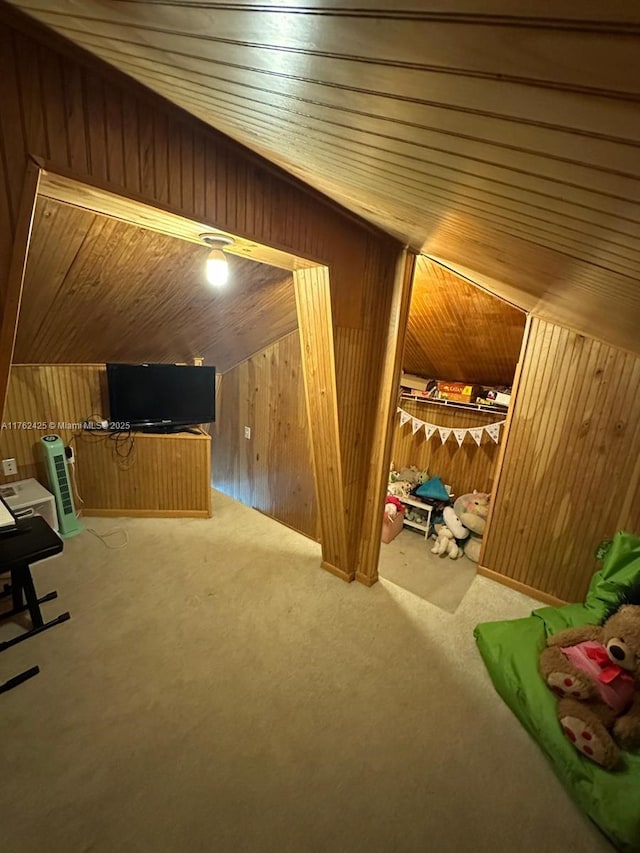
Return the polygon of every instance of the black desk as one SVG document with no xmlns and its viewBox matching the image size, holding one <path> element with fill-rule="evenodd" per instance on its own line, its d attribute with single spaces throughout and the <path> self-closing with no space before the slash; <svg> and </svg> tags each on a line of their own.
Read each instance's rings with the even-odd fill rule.
<svg viewBox="0 0 640 853">
<path fill-rule="evenodd" d="M 27 519 L 18 520 L 14 531 L 7 532 L 0 534 L 0 573 L 11 572 L 11 581 L 0 593 L 0 599 L 12 597 L 12 609 L 0 614 L 1 621 L 28 610 L 32 625 L 31 629 L 9 640 L 0 643 L 0 652 L 32 636 L 69 619 L 70 615 L 67 611 L 49 622 L 44 622 L 39 604 L 55 599 L 58 592 L 51 592 L 38 599 L 29 567 L 34 563 L 59 553 L 63 550 L 63 542 L 42 517 L 34 516 Z"/>
</svg>

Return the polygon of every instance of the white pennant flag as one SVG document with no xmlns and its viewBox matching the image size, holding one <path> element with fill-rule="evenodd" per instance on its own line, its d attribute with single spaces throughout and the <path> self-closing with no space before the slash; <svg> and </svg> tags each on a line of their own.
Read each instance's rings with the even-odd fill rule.
<svg viewBox="0 0 640 853">
<path fill-rule="evenodd" d="M 474 440 L 479 447 L 481 445 L 483 429 L 482 426 L 478 428 L 473 428 L 468 430 Z"/>
<path fill-rule="evenodd" d="M 426 439 L 428 442 L 435 432 L 437 428 L 436 426 L 428 423 L 425 423 L 425 429 Z"/>
<path fill-rule="evenodd" d="M 401 426 L 407 423 L 411 418 L 410 414 L 405 411 L 401 409 L 400 412 L 400 424 Z"/>
<path fill-rule="evenodd" d="M 500 427 L 501 423 L 494 423 L 484 427 L 485 430 L 495 443 L 497 444 L 499 439 Z"/>
<path fill-rule="evenodd" d="M 442 444 L 444 444 L 448 439 L 450 435 L 452 430 L 450 428 L 438 427 L 438 430 Z"/>
<path fill-rule="evenodd" d="M 412 434 L 414 435 L 421 429 L 424 424 L 425 423 L 416 418 L 412 418 Z"/>
<path fill-rule="evenodd" d="M 453 432 L 459 447 L 461 446 L 464 440 L 467 431 L 466 429 L 454 428 Z"/>
</svg>

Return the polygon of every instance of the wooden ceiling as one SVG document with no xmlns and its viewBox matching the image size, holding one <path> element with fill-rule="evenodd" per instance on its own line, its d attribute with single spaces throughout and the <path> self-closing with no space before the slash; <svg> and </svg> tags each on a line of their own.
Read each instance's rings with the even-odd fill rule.
<svg viewBox="0 0 640 853">
<path fill-rule="evenodd" d="M 520 351 L 525 323 L 524 313 L 501 300 L 484 292 L 424 256 L 419 256 L 416 265 L 404 353 L 403 366 L 406 372 L 430 378 L 455 380 L 490 385 L 508 385 L 512 382 Z"/>
<path fill-rule="evenodd" d="M 640 4 L 635 0 L 562 0 L 453 0 L 448 4 L 431 0 L 342 0 L 299 0 L 294 4 L 240 0 L 120 0 L 11 0 L 16 6 L 182 107 L 250 147 L 404 241 L 536 314 L 640 352 L 640 250 L 637 237 L 640 220 Z"/>
<path fill-rule="evenodd" d="M 184 362 L 200 356 L 223 372 L 298 327 L 292 277 L 289 272 L 237 256 L 229 256 L 230 278 L 224 289 L 214 289 L 205 282 L 203 272 L 208 248 L 47 198 L 38 199 L 32 239 L 27 265 L 14 360 L 18 363 Z"/>
</svg>

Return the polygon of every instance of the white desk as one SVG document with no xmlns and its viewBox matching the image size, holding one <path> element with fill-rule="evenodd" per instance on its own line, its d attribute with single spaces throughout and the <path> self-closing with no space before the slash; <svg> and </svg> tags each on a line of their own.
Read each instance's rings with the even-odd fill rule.
<svg viewBox="0 0 640 853">
<path fill-rule="evenodd" d="M 41 515 L 57 533 L 59 528 L 54 496 L 36 480 L 32 478 L 5 484 L 0 487 L 0 493 L 17 518 L 25 518 L 35 515 Z"/>
</svg>

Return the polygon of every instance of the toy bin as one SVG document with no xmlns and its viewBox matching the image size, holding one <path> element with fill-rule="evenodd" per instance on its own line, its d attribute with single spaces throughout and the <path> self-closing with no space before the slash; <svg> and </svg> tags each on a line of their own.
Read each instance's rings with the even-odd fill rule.
<svg viewBox="0 0 640 853">
<path fill-rule="evenodd" d="M 385 512 L 383 521 L 381 539 L 382 543 L 387 544 L 391 542 L 398 534 L 402 530 L 404 518 L 404 512 L 399 511 L 391 521 L 388 517 L 387 513 Z"/>
</svg>

